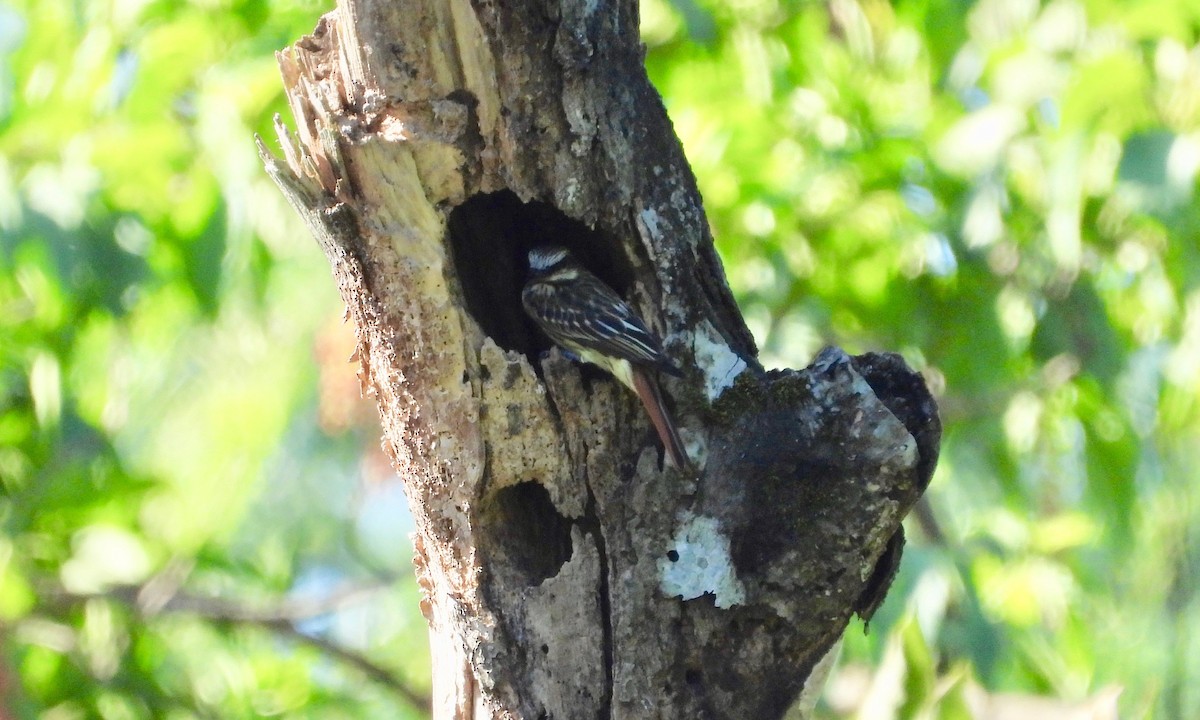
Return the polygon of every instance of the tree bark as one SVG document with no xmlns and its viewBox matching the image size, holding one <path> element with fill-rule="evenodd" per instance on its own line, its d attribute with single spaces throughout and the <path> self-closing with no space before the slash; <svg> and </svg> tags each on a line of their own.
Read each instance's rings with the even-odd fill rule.
<svg viewBox="0 0 1200 720">
<path fill-rule="evenodd" d="M 278 55 L 297 133 L 277 123 L 283 162 L 258 144 L 264 163 L 327 253 L 357 333 L 362 384 L 377 396 L 388 449 L 404 482 L 416 521 L 416 563 L 432 638 L 436 718 L 781 718 L 855 611 L 868 617 L 884 596 L 900 559 L 903 518 L 930 480 L 941 434 L 935 405 L 920 378 L 895 355 L 848 356 L 830 347 L 806 371 L 764 371 L 723 276 L 694 181 L 660 99 L 644 75 L 636 3 L 580 0 L 501 3 L 461 0 L 343 0 L 315 31 Z M 564 243 L 638 309 L 686 373 L 663 384 L 700 477 L 663 467 L 660 445 L 634 396 L 609 377 L 561 357 L 523 314 L 519 300 L 528 248 L 541 242 Z"/>
</svg>

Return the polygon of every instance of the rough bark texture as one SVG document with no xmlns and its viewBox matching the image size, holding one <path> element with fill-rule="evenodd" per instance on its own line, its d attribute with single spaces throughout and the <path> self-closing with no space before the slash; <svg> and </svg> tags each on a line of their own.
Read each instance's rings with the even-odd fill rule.
<svg viewBox="0 0 1200 720">
<path fill-rule="evenodd" d="M 940 431 L 935 406 L 919 377 L 891 354 L 852 358 L 829 348 L 806 371 L 762 371 L 714 251 L 695 184 L 658 96 L 645 78 L 634 2 L 551 0 L 500 3 L 463 0 L 345 0 L 309 35 L 278 56 L 298 133 L 278 127 L 285 160 L 276 160 L 260 142 L 264 163 L 324 247 L 357 330 L 363 383 L 378 398 L 388 448 L 404 480 L 418 526 L 416 559 L 435 656 L 435 718 L 780 718 L 855 611 L 869 616 L 887 591 L 903 547 L 900 522 L 926 485 L 936 460 Z M 663 467 L 660 447 L 634 396 L 608 377 L 553 353 L 519 308 L 527 249 L 547 240 L 564 244 L 634 304 L 687 372 L 663 385 L 701 475 L 693 479 Z"/>
</svg>

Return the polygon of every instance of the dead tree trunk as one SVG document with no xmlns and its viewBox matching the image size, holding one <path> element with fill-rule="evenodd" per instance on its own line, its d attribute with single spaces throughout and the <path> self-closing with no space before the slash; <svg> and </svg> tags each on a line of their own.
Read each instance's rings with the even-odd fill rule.
<svg viewBox="0 0 1200 720">
<path fill-rule="evenodd" d="M 278 127 L 284 163 L 259 146 L 265 164 L 326 251 L 358 334 L 362 381 L 378 398 L 388 448 L 404 481 L 418 526 L 416 558 L 435 657 L 435 718 L 780 718 L 854 612 L 870 614 L 890 584 L 902 548 L 901 520 L 923 490 L 936 462 L 940 429 L 934 404 L 919 377 L 891 354 L 852 358 L 829 348 L 807 370 L 764 372 L 723 277 L 695 185 L 660 99 L 645 77 L 634 0 L 531 0 L 509 3 L 456 0 L 343 0 L 314 31 L 278 56 L 298 133 Z M 546 240 L 566 245 L 640 311 L 687 373 L 664 386 L 701 475 L 694 479 L 662 466 L 661 449 L 636 399 L 610 378 L 553 353 L 522 312 L 519 299 L 528 247 Z"/>
</svg>

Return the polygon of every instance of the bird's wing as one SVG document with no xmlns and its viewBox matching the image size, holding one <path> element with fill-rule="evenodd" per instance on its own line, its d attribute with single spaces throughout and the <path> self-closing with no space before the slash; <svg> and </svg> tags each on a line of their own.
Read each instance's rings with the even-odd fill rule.
<svg viewBox="0 0 1200 720">
<path fill-rule="evenodd" d="M 549 282 L 529 284 L 522 297 L 528 311 L 555 342 L 569 349 L 573 346 L 584 347 L 606 355 L 645 365 L 674 367 L 664 355 L 659 340 L 625 302 L 606 285 L 597 279 L 580 275 L 568 285 Z"/>
</svg>

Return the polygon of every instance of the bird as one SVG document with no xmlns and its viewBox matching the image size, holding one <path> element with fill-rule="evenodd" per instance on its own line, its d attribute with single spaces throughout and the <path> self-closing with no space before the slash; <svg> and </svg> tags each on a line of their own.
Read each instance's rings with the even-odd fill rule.
<svg viewBox="0 0 1200 720">
<path fill-rule="evenodd" d="M 677 429 L 665 405 L 655 374 L 660 371 L 678 377 L 682 376 L 681 369 L 664 354 L 661 341 L 616 292 L 576 260 L 568 249 L 554 245 L 541 245 L 529 250 L 528 257 L 530 273 L 521 295 L 525 311 L 554 343 L 578 359 L 599 366 L 633 391 L 642 403 L 664 446 L 671 463 L 680 470 L 690 471 L 692 467 Z"/>
</svg>

